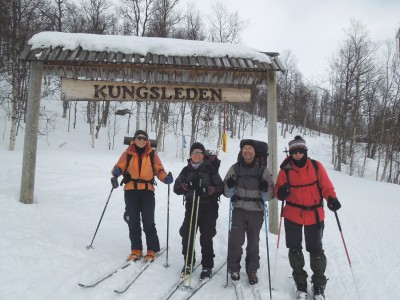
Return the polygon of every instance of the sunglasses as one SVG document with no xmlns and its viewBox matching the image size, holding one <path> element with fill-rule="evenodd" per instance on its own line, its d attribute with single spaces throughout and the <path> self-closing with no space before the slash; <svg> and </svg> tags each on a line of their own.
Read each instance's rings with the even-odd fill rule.
<svg viewBox="0 0 400 300">
<path fill-rule="evenodd" d="M 148 138 L 143 136 L 139 136 L 135 138 L 138 140 L 148 141 Z"/>
<path fill-rule="evenodd" d="M 204 153 L 200 151 L 199 151 L 195 151 L 190 154 L 195 155 L 200 155 Z"/>
<path fill-rule="evenodd" d="M 302 154 L 304 154 L 308 151 L 304 149 L 295 149 L 288 152 L 291 154 L 291 155 L 299 153 Z"/>
</svg>

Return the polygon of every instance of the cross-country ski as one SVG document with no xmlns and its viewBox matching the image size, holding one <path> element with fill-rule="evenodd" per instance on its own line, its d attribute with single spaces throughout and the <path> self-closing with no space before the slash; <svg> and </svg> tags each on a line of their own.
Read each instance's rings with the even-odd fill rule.
<svg viewBox="0 0 400 300">
<path fill-rule="evenodd" d="M 150 267 L 153 263 L 153 262 L 144 261 L 142 266 L 140 266 L 139 270 L 135 272 L 134 276 L 126 280 L 122 285 L 115 289 L 114 290 L 115 293 L 121 294 L 127 291 L 128 288 L 143 274 L 146 269 Z M 156 254 L 156 258 L 159 258 L 166 250 L 165 248 Z"/>
<path fill-rule="evenodd" d="M 131 265 L 131 262 L 129 261 L 124 261 L 124 262 L 116 267 L 114 267 L 110 270 L 105 271 L 103 274 L 99 275 L 94 279 L 90 281 L 82 283 L 78 283 L 79 286 L 87 288 L 96 286 L 98 284 L 109 278 L 113 275 L 120 270 L 124 269 Z"/>
</svg>

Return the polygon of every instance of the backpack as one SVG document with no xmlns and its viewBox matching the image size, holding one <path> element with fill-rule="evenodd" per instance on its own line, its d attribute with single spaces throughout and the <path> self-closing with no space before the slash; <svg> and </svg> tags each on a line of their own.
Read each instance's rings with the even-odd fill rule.
<svg viewBox="0 0 400 300">
<path fill-rule="evenodd" d="M 210 161 L 213 166 L 214 166 L 218 173 L 220 167 L 221 161 L 217 156 L 215 152 L 216 151 L 210 150 L 206 150 L 204 155 L 204 159 Z"/>
<path fill-rule="evenodd" d="M 155 149 L 153 148 L 151 152 L 149 154 L 150 159 L 153 171 L 153 179 L 149 181 L 146 181 L 142 179 L 134 180 L 131 177 L 129 173 L 127 173 L 127 171 L 130 161 L 132 157 L 132 154 L 127 154 L 127 163 L 125 171 L 123 175 L 123 179 L 120 184 L 122 187 L 122 184 L 126 184 L 131 181 L 134 181 L 135 186 L 138 182 L 141 182 L 146 183 L 146 190 L 147 188 L 147 184 L 150 183 L 154 186 L 155 185 L 157 185 L 155 180 L 154 179 L 154 161 Z M 137 189 L 137 187 L 134 188 Z"/>
<path fill-rule="evenodd" d="M 240 147 L 242 150 L 243 145 L 248 141 L 252 141 L 253 144 L 254 142 L 255 148 L 255 158 L 260 164 L 261 165 L 266 167 L 267 165 L 267 159 L 269 155 L 268 150 L 268 144 L 265 142 L 257 140 L 249 139 L 242 139 L 240 143 Z M 240 161 L 241 157 L 241 149 L 238 154 L 238 161 Z"/>
</svg>

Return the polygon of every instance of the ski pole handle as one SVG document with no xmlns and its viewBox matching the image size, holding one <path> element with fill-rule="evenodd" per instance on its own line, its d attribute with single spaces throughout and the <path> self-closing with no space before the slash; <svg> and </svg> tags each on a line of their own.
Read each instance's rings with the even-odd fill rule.
<svg viewBox="0 0 400 300">
<path fill-rule="evenodd" d="M 111 184 L 114 189 L 117 188 L 118 188 L 119 185 L 117 177 L 112 177 L 111 180 Z"/>
</svg>

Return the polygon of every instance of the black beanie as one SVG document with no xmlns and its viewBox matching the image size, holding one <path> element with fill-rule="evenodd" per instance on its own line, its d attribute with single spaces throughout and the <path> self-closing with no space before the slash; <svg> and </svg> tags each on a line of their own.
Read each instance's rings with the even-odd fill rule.
<svg viewBox="0 0 400 300">
<path fill-rule="evenodd" d="M 249 145 L 253 147 L 255 151 L 256 149 L 256 147 L 254 141 L 251 139 L 243 139 L 240 143 L 240 145 L 241 151 L 245 145 Z"/>
<path fill-rule="evenodd" d="M 148 138 L 148 135 L 145 131 L 141 130 L 137 130 L 134 135 L 133 138 L 134 139 L 136 139 L 137 136 L 142 135 Z"/>
<path fill-rule="evenodd" d="M 202 151 L 204 155 L 205 153 L 205 147 L 203 146 L 204 145 L 198 142 L 195 142 L 195 144 L 194 142 L 190 148 L 190 152 L 191 154 L 193 150 L 198 149 Z"/>
</svg>

